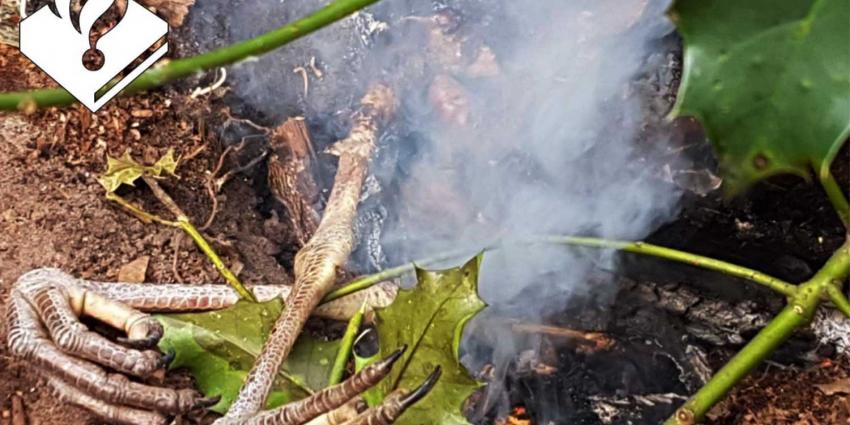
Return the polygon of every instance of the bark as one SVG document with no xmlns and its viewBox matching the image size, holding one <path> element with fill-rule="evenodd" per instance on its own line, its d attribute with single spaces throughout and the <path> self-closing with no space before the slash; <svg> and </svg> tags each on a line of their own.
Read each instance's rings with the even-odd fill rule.
<svg viewBox="0 0 850 425">
<path fill-rule="evenodd" d="M 300 247 L 304 245 L 314 233 L 319 224 L 319 214 L 314 206 L 319 201 L 319 190 L 312 172 L 311 164 L 315 155 L 309 133 L 304 119 L 299 117 L 289 119 L 274 131 L 271 143 L 272 152 L 268 164 L 268 174 L 269 186 L 273 195 L 285 208 Z"/>
</svg>

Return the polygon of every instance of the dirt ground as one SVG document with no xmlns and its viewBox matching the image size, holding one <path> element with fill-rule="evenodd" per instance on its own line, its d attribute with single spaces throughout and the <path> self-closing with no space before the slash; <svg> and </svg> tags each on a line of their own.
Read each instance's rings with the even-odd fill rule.
<svg viewBox="0 0 850 425">
<path fill-rule="evenodd" d="M 138 159 L 151 163 L 171 148 L 185 159 L 178 170 L 181 180 L 163 184 L 196 223 L 205 223 L 213 205 L 205 187 L 207 175 L 215 167 L 222 150 L 213 130 L 214 124 L 226 119 L 226 110 L 213 108 L 207 98 L 194 99 L 171 90 L 119 99 L 94 115 L 79 106 L 38 112 L 30 115 L 0 113 L 0 317 L 5 317 L 5 302 L 10 288 L 19 275 L 36 267 L 57 267 L 81 277 L 104 280 L 116 279 L 121 266 L 141 257 L 149 257 L 146 282 L 216 282 L 221 281 L 204 256 L 178 230 L 143 223 L 107 202 L 95 177 L 105 169 L 107 156 L 120 156 L 128 147 Z M 850 362 L 835 362 L 814 366 L 803 371 L 767 369 L 754 374 L 717 411 L 713 422 L 727 424 L 849 424 L 850 400 L 845 392 L 827 395 L 817 384 L 828 384 L 850 376 Z M 219 211 L 207 234 L 225 259 L 247 283 L 283 283 L 291 279 L 285 268 L 279 265 L 280 251 L 292 248 L 288 226 L 260 213 L 265 194 L 257 193 L 256 173 L 234 178 L 218 197 Z M 21 398 L 30 424 L 46 425 L 98 423 L 80 409 L 58 403 L 34 369 L 10 357 L 4 343 L 0 345 L 0 425 L 10 424 L 12 398 Z M 20 57 L 15 49 L 0 45 L 0 91 L 49 86 L 49 80 Z M 156 204 L 145 188 L 128 191 L 127 197 L 154 210 Z M 0 341 L 5 341 L 5 328 L 0 326 Z"/>
<path fill-rule="evenodd" d="M 179 181 L 164 182 L 164 186 L 198 225 L 206 221 L 213 205 L 205 187 L 207 173 L 215 167 L 222 150 L 206 121 L 224 118 L 224 111 L 211 111 L 205 99 L 196 100 L 173 93 L 144 95 L 117 100 L 94 115 L 81 107 L 52 109 L 27 116 L 19 114 L 0 114 L 0 300 L 0 317 L 5 317 L 5 303 L 10 288 L 20 274 L 38 267 L 57 267 L 82 277 L 100 280 L 116 280 L 121 266 L 141 257 L 150 257 L 145 280 L 149 282 L 220 282 L 220 278 L 202 254 L 178 230 L 158 225 L 146 225 L 119 209 L 104 198 L 104 191 L 95 178 L 105 170 L 107 156 L 120 156 L 128 147 L 136 158 L 151 163 L 172 147 L 184 160 L 178 169 Z M 290 244 L 288 227 L 260 216 L 257 205 L 260 200 L 249 177 L 239 175 L 226 185 L 218 197 L 219 211 L 206 233 L 224 258 L 246 283 L 287 283 L 291 277 L 275 258 L 281 247 Z M 0 424 L 9 424 L 12 395 L 22 396 L 30 424 L 76 424 L 93 423 L 82 410 L 56 403 L 45 384 L 29 366 L 11 358 L 5 346 L 6 330 L 2 325 L 0 335 Z M 19 56 L 16 50 L 0 45 L 0 91 L 48 86 L 48 79 Z M 147 189 L 139 188 L 124 195 L 162 214 Z M 233 164 L 225 161 L 225 170 Z"/>
</svg>

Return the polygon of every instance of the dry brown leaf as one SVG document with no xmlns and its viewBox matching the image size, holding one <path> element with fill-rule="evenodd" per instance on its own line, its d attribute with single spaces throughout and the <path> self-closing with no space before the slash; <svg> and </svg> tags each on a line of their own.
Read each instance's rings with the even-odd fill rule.
<svg viewBox="0 0 850 425">
<path fill-rule="evenodd" d="M 144 256 L 124 265 L 120 269 L 118 275 L 118 280 L 121 282 L 138 283 L 142 283 L 144 282 L 150 258 L 149 256 Z"/>
<path fill-rule="evenodd" d="M 827 384 L 820 384 L 816 386 L 820 391 L 827 395 L 844 394 L 850 394 L 850 378 L 843 378 Z"/>
</svg>

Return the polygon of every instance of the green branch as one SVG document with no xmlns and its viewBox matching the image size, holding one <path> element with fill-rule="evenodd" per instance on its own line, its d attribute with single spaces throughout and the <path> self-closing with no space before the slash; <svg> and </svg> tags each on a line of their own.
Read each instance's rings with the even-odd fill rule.
<svg viewBox="0 0 850 425">
<path fill-rule="evenodd" d="M 683 425 L 697 422 L 742 379 L 763 360 L 767 357 L 798 328 L 810 322 L 825 292 L 829 295 L 836 307 L 850 317 L 850 304 L 840 290 L 840 284 L 850 273 L 850 240 L 843 245 L 814 277 L 799 286 L 794 285 L 766 274 L 744 267 L 707 257 L 642 242 L 634 242 L 585 237 L 563 236 L 551 236 L 518 242 L 519 244 L 537 244 L 544 243 L 610 249 L 661 258 L 715 271 L 755 282 L 789 297 L 789 305 L 778 315 L 735 356 L 701 389 L 667 421 L 667 425 Z M 414 264 L 408 264 L 357 279 L 325 297 L 326 301 L 358 291 L 380 282 L 400 276 L 414 269 Z M 439 261 L 456 258 L 459 254 L 438 256 Z M 513 242 L 486 248 L 486 251 L 517 243 Z M 423 264 L 433 263 L 436 259 L 430 259 L 418 263 Z"/>
<path fill-rule="evenodd" d="M 325 7 L 299 20 L 251 39 L 231 45 L 197 56 L 173 61 L 145 72 L 122 92 L 129 93 L 147 90 L 202 71 L 236 63 L 250 57 L 259 56 L 322 28 L 374 3 L 379 0 L 337 0 Z M 32 91 L 4 93 L 0 94 L 0 110 L 26 110 L 36 107 L 63 106 L 73 103 L 74 99 L 65 89 L 45 89 Z"/>
<path fill-rule="evenodd" d="M 810 280 L 800 285 L 790 303 L 738 353 L 715 374 L 710 381 L 695 394 L 667 421 L 665 425 L 686 425 L 701 421 L 710 408 L 723 398 L 732 388 L 763 360 L 767 357 L 798 328 L 810 322 L 822 298 L 824 292 L 836 287 L 836 282 L 842 282 L 850 273 L 850 241 L 847 241 Z"/>
<path fill-rule="evenodd" d="M 758 271 L 708 257 L 642 242 L 619 241 L 588 237 L 562 236 L 548 236 L 522 241 L 509 242 L 484 248 L 484 252 L 511 245 L 552 244 L 614 249 L 615 250 L 656 257 L 697 267 L 716 271 L 760 284 L 788 297 L 794 296 L 797 290 L 795 286 L 782 280 Z M 408 272 L 413 271 L 416 265 L 426 266 L 443 261 L 459 258 L 472 252 L 468 250 L 440 255 L 440 256 L 402 265 L 373 274 L 357 278 L 324 297 L 323 302 L 328 302 L 361 290 L 366 289 L 378 283 L 401 276 Z"/>
<path fill-rule="evenodd" d="M 651 256 L 686 264 L 697 267 L 720 272 L 724 274 L 737 277 L 760 284 L 788 297 L 793 297 L 798 289 L 794 285 L 777 278 L 755 270 L 712 258 L 660 246 L 642 242 L 635 242 L 599 239 L 598 238 L 563 236 L 544 237 L 543 242 L 600 248 L 608 248 L 620 251 Z"/>
<path fill-rule="evenodd" d="M 840 285 L 832 285 L 827 288 L 827 293 L 830 299 L 837 309 L 843 313 L 850 320 L 850 302 L 847 298 L 842 292 Z"/>
</svg>

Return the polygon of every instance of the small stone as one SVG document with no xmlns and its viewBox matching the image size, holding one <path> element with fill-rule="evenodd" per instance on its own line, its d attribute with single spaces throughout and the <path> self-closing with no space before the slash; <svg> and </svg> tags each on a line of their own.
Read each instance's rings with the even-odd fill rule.
<svg viewBox="0 0 850 425">
<path fill-rule="evenodd" d="M 121 267 L 118 273 L 118 280 L 121 282 L 136 283 L 140 283 L 144 282 L 150 258 L 149 256 L 144 256 L 136 259 L 131 262 L 126 264 Z"/>
<path fill-rule="evenodd" d="M 130 115 L 136 118 L 148 118 L 153 116 L 153 111 L 151 110 L 144 109 L 140 110 L 133 110 Z"/>
</svg>

